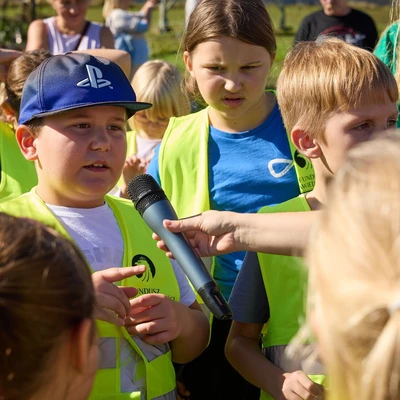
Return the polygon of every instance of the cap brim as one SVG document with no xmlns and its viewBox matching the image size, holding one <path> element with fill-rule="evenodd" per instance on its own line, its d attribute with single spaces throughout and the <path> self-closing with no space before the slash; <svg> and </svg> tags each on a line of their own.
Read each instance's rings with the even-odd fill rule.
<svg viewBox="0 0 400 400">
<path fill-rule="evenodd" d="M 128 114 L 128 118 L 134 115 L 135 112 L 147 109 L 152 107 L 152 103 L 138 102 L 115 102 L 111 101 L 108 102 L 85 103 L 69 107 L 66 107 L 36 114 L 31 117 L 30 119 L 20 123 L 21 124 L 25 124 L 35 118 L 39 118 L 53 115 L 77 109 L 96 106 L 117 106 L 122 107 L 126 109 Z"/>
</svg>

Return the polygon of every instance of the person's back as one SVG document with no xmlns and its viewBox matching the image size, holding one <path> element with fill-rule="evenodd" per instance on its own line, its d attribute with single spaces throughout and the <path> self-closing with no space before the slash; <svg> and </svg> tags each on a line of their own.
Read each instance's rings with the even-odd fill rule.
<svg viewBox="0 0 400 400">
<path fill-rule="evenodd" d="M 51 5 L 57 15 L 43 20 L 39 19 L 32 22 L 28 29 L 26 50 L 46 49 L 55 55 L 71 51 L 100 48 L 114 48 L 114 41 L 113 36 L 108 28 L 98 23 L 86 20 L 86 14 L 91 0 L 50 0 Z"/>
<path fill-rule="evenodd" d="M 5 400 L 22 399 L 32 400 L 45 399 L 86 400 L 90 392 L 97 367 L 98 352 L 97 337 L 93 315 L 95 304 L 94 290 L 87 264 L 80 251 L 69 241 L 54 231 L 35 221 L 24 218 L 16 218 L 0 212 L 0 317 L 2 328 L 0 332 L 0 397 Z"/>
<path fill-rule="evenodd" d="M 106 196 L 120 176 L 126 153 L 125 121 L 137 111 L 147 108 L 152 104 L 137 102 L 134 91 L 122 70 L 110 60 L 79 53 L 51 57 L 30 75 L 24 86 L 19 123 L 16 135 L 21 151 L 27 159 L 34 161 L 38 175 L 38 186 L 29 193 L 1 204 L 1 210 L 14 215 L 33 218 L 51 226 L 77 244 L 93 271 L 98 306 L 96 310 L 100 339 L 100 363 L 90 399 L 121 398 L 152 398 L 175 399 L 175 376 L 171 359 L 177 362 L 186 362 L 199 354 L 208 343 L 208 322 L 197 303 L 185 276 L 178 266 L 167 261 L 151 238 L 151 232 L 129 201 Z M 136 267 L 111 269 L 110 266 L 130 266 Z M 112 285 L 113 281 L 121 281 L 123 287 Z M 59 80 L 59 71 L 63 71 L 64 81 Z"/>
<path fill-rule="evenodd" d="M 378 39 L 378 33 L 374 22 L 370 16 L 363 12 L 349 7 L 346 0 L 320 0 L 323 9 L 306 16 L 302 21 L 295 36 L 294 43 L 302 41 L 312 41 L 316 40 L 318 36 L 323 35 L 335 36 L 349 43 L 366 49 L 370 51 L 374 49 Z"/>
<path fill-rule="evenodd" d="M 288 212 L 319 210 L 326 202 L 326 184 L 338 171 L 349 149 L 361 141 L 368 140 L 372 134 L 394 127 L 396 119 L 396 100 L 398 95 L 397 84 L 387 67 L 368 51 L 356 48 L 338 39 L 332 38 L 320 38 L 315 42 L 298 43 L 287 55 L 277 85 L 278 100 L 286 128 L 291 134 L 292 140 L 305 163 L 312 163 L 315 173 L 315 186 L 312 191 L 276 206 L 262 208 L 259 213 Z M 293 358 L 285 354 L 286 347 L 296 334 L 305 318 L 304 301 L 306 290 L 307 274 L 300 258 L 259 253 L 248 253 L 233 290 L 230 301 L 234 320 L 226 347 L 227 357 L 243 376 L 263 389 L 261 398 L 290 398 L 295 394 L 301 398 L 314 395 L 320 399 L 324 392 L 318 384 L 324 382 L 324 369 L 319 360 L 306 362 L 306 357 Z M 264 356 L 257 351 L 260 336 L 262 341 Z M 310 81 L 310 73 L 316 78 Z M 293 98 L 298 100 L 294 105 Z M 265 331 L 261 335 L 265 323 Z"/>
<path fill-rule="evenodd" d="M 318 350 L 327 368 L 329 376 L 329 400 L 397 400 L 400 396 L 399 340 L 400 322 L 400 274 L 399 265 L 400 212 L 399 205 L 400 187 L 398 177 L 400 173 L 400 145 L 398 133 L 388 137 L 378 138 L 362 144 L 351 150 L 329 189 L 327 205 L 318 225 L 312 232 L 307 253 L 307 263 L 309 267 L 309 325 L 313 330 L 318 342 Z"/>
</svg>

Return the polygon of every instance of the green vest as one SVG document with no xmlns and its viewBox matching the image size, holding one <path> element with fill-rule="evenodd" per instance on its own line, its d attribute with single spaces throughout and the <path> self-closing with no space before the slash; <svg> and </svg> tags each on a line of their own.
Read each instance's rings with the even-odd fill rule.
<svg viewBox="0 0 400 400">
<path fill-rule="evenodd" d="M 151 232 L 129 201 L 105 195 L 105 200 L 112 210 L 121 230 L 124 245 L 123 266 L 147 264 L 147 269 L 145 274 L 128 278 L 120 283 L 124 286 L 133 286 L 139 289 L 139 294 L 152 293 L 161 293 L 178 302 L 180 298 L 179 286 L 174 273 L 172 265 L 163 252 L 157 249 L 156 243 L 151 237 Z M 165 353 L 155 358 L 150 354 L 146 354 L 145 349 L 141 349 L 125 328 L 121 328 L 103 321 L 97 321 L 100 338 L 110 338 L 114 341 L 116 358 L 115 365 L 100 368 L 96 373 L 95 382 L 89 400 L 113 400 L 142 399 L 140 392 L 126 393 L 121 393 L 120 350 L 121 338 L 127 340 L 134 350 L 140 355 L 142 362 L 136 369 L 136 379 L 146 377 L 147 396 L 146 400 L 154 399 L 171 400 L 176 399 L 176 380 L 169 347 Z M 62 225 L 36 194 L 35 189 L 32 191 L 0 205 L 0 211 L 19 217 L 26 217 L 34 219 L 51 227 L 72 240 Z"/>
<path fill-rule="evenodd" d="M 166 194 L 177 213 L 179 218 L 183 218 L 203 212 L 210 209 L 208 173 L 208 141 L 210 128 L 207 108 L 180 118 L 171 118 L 166 132 L 161 143 L 159 154 L 159 171 L 161 184 Z M 291 141 L 288 134 L 288 139 L 301 192 L 309 192 L 314 186 L 314 171 L 310 162 L 300 156 Z M 213 275 L 214 264 L 210 259 L 205 261 Z M 202 304 L 202 300 L 197 296 L 198 303 Z"/>
<path fill-rule="evenodd" d="M 2 202 L 19 196 L 22 194 L 27 192 L 37 185 L 37 176 L 34 163 L 25 159 L 20 150 L 17 142 L 15 138 L 15 134 L 12 128 L 5 123 L 0 121 L 0 166 L 1 170 L 0 177 L 0 202 Z"/>
<path fill-rule="evenodd" d="M 270 314 L 270 318 L 263 331 L 262 340 L 262 348 L 268 348 L 274 346 L 288 345 L 298 331 L 305 319 L 305 303 L 307 292 L 307 273 L 302 258 L 298 257 L 282 256 L 263 253 L 257 253 L 265 288 L 268 295 L 268 299 Z M 272 207 L 264 207 L 258 211 L 260 213 L 293 212 L 310 211 L 309 205 L 303 195 Z M 310 375 L 308 376 L 315 382 L 322 384 L 325 378 L 323 375 Z M 273 399 L 270 395 L 262 390 L 260 400 Z"/>
</svg>

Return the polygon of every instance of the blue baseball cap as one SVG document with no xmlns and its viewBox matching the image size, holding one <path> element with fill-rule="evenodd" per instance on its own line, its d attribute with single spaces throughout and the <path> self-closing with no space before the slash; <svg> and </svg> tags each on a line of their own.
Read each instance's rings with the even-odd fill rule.
<svg viewBox="0 0 400 400">
<path fill-rule="evenodd" d="M 66 111 L 90 106 L 109 105 L 120 106 L 126 108 L 129 119 L 136 111 L 143 110 L 152 107 L 150 103 L 137 102 L 135 93 L 128 79 L 120 67 L 113 62 L 105 58 L 82 53 L 69 53 L 61 55 L 55 55 L 45 60 L 28 76 L 23 89 L 18 124 L 25 124 L 32 119 L 51 115 Z"/>
</svg>

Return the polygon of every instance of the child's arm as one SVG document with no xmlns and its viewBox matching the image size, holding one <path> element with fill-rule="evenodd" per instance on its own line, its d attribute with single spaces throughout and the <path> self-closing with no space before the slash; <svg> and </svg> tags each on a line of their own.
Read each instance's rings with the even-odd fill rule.
<svg viewBox="0 0 400 400">
<path fill-rule="evenodd" d="M 197 357 L 207 347 L 209 336 L 209 323 L 207 318 L 196 301 L 189 307 L 181 303 L 176 302 L 161 294 L 147 294 L 135 298 L 131 300 L 132 312 L 126 319 L 125 327 L 131 335 L 140 334 L 147 343 L 155 345 L 170 342 L 171 346 L 173 361 L 179 363 L 186 363 Z"/>
<path fill-rule="evenodd" d="M 123 326 L 125 317 L 130 313 L 131 309 L 129 299 L 137 295 L 137 289 L 132 287 L 119 287 L 112 283 L 142 273 L 146 270 L 145 266 L 134 266 L 136 267 L 114 268 L 110 268 L 102 271 L 94 272 L 92 275 L 92 280 L 94 287 L 96 298 L 96 305 L 94 313 L 94 318 L 108 322 L 119 326 Z"/>
<path fill-rule="evenodd" d="M 259 342 L 260 336 L 263 324 L 252 324 L 233 321 L 229 335 L 226 343 L 225 352 L 227 359 L 236 370 L 248 381 L 268 393 L 276 400 L 319 399 L 323 399 L 324 393 L 321 386 L 311 381 L 303 371 L 296 371 L 292 373 L 287 373 L 283 370 L 272 363 L 260 353 Z"/>
<path fill-rule="evenodd" d="M 46 26 L 43 20 L 35 20 L 29 25 L 27 34 L 27 38 L 26 51 L 41 49 L 49 50 L 48 36 Z"/>
<path fill-rule="evenodd" d="M 320 211 L 312 212 L 279 213 L 263 214 L 243 214 L 225 211 L 207 211 L 196 216 L 176 221 L 164 220 L 164 227 L 173 232 L 185 232 L 191 243 L 201 257 L 205 257 L 243 250 L 285 255 L 300 255 L 303 251 L 307 244 L 310 231 L 313 224 L 318 218 Z M 165 251 L 169 251 L 164 243 L 154 233 L 153 237 L 159 241 L 158 246 Z M 168 257 L 172 257 L 171 253 L 167 252 Z"/>
</svg>

